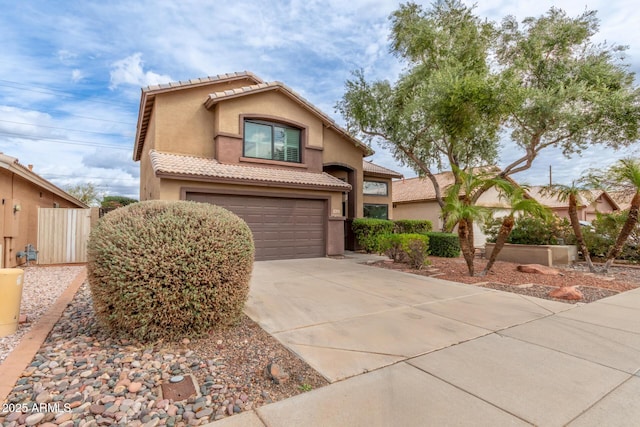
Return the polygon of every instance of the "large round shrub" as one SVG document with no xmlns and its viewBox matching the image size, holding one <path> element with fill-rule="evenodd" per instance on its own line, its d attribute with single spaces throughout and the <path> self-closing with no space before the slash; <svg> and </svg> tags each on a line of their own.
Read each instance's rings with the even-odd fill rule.
<svg viewBox="0 0 640 427">
<path fill-rule="evenodd" d="M 254 247 L 251 231 L 244 221 L 224 208 L 203 203 L 187 202 L 147 201 L 119 208 L 104 216 L 91 232 L 88 245 L 88 276 L 95 311 L 99 322 L 115 335 L 129 335 L 144 341 L 163 339 L 175 340 L 187 336 L 200 336 L 216 326 L 231 324 L 239 318 L 248 295 L 250 277 L 253 265 Z"/>
</svg>

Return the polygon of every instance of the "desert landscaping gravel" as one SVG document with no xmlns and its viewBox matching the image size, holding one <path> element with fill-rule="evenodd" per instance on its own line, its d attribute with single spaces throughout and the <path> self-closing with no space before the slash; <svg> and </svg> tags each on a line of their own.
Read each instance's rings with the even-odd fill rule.
<svg viewBox="0 0 640 427">
<path fill-rule="evenodd" d="M 58 266 L 46 267 L 32 266 L 23 268 L 24 272 L 23 291 L 21 305 L 21 313 L 26 314 L 28 318 L 28 323 L 20 324 L 17 332 L 9 336 L 0 338 L 0 363 L 4 360 L 9 353 L 16 347 L 22 338 L 59 297 L 77 275 L 84 267 L 82 266 Z"/>
<path fill-rule="evenodd" d="M 111 425 L 142 426 L 193 426 L 203 424 L 326 385 L 327 381 L 244 315 L 237 326 L 212 333 L 205 339 L 191 340 L 184 338 L 172 343 L 159 342 L 147 344 L 107 336 L 98 325 L 93 311 L 90 292 L 86 283 L 81 287 L 7 398 L 0 413 L 0 425 L 7 427 L 48 423 L 67 427 Z M 160 387 L 172 377 L 195 377 L 197 394 L 180 401 L 163 398 Z M 265 374 L 265 367 L 275 364 L 287 377 L 276 382 Z"/>
<path fill-rule="evenodd" d="M 106 335 L 97 323 L 93 310 L 89 288 L 85 282 L 81 287 L 5 401 L 0 411 L 0 425 L 7 427 L 42 425 L 71 427 L 113 425 L 140 426 L 195 426 L 230 416 L 328 384 L 325 379 L 246 316 L 235 327 L 213 332 L 205 338 L 196 340 L 176 337 L 175 343 L 158 342 L 146 344 Z M 588 302 L 640 286 L 640 268 L 616 267 L 607 276 L 589 274 L 581 264 L 561 270 L 561 275 L 549 276 L 517 272 L 516 264 L 497 262 L 490 274 L 484 277 L 469 277 L 463 260 L 430 257 L 431 265 L 419 271 L 410 270 L 405 266 L 388 262 L 376 263 L 378 267 L 391 268 L 434 277 L 546 298 L 549 290 L 561 286 L 578 286 Z M 23 307 L 34 323 L 46 311 L 83 267 L 33 267 L 26 270 Z M 162 396 L 162 386 L 172 378 L 195 378 L 197 394 L 178 401 Z M 13 336 L 0 340 L 3 360 L 30 326 L 26 323 Z M 277 370 L 284 373 L 277 382 L 270 376 Z M 486 261 L 478 259 L 476 268 L 480 271 Z"/>
<path fill-rule="evenodd" d="M 386 261 L 374 263 L 378 267 L 389 268 L 461 283 L 472 284 L 498 290 L 505 291 L 568 303 L 588 303 L 629 290 L 634 289 L 640 286 L 640 268 L 636 266 L 614 265 L 607 274 L 589 273 L 587 266 L 580 263 L 557 268 L 559 275 L 546 275 L 530 273 L 524 273 L 517 270 L 518 264 L 509 262 L 497 261 L 490 272 L 485 276 L 469 276 L 465 260 L 461 258 L 451 258 L 429 257 L 430 264 L 419 270 L 412 270 L 405 264 Z M 574 286 L 585 296 L 582 300 L 572 301 L 553 298 L 548 295 L 554 288 Z M 476 272 L 482 271 L 487 261 L 483 259 L 475 259 L 474 268 Z"/>
</svg>

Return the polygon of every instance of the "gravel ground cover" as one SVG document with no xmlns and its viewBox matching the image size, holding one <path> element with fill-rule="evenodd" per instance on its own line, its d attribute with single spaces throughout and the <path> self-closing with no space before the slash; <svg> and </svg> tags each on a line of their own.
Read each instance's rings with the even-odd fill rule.
<svg viewBox="0 0 640 427">
<path fill-rule="evenodd" d="M 489 288 L 521 294 L 568 303 L 584 302 L 591 302 L 629 290 L 634 289 L 640 286 L 640 268 L 633 266 L 627 266 L 617 265 L 611 268 L 608 274 L 597 274 L 589 273 L 586 266 L 579 263 L 559 269 L 561 274 L 556 276 L 519 272 L 517 268 L 518 264 L 509 262 L 497 261 L 487 276 L 469 276 L 465 261 L 461 258 L 449 258 L 429 257 L 430 265 L 426 266 L 421 270 L 412 270 L 406 264 L 383 261 L 374 264 L 379 267 L 393 269 L 462 283 L 473 284 Z M 584 294 L 584 299 L 577 301 L 570 301 L 549 297 L 548 293 L 555 288 L 564 286 L 575 286 Z M 483 259 L 475 259 L 474 266 L 476 272 L 482 271 L 487 261 Z"/>
<path fill-rule="evenodd" d="M 16 347 L 22 338 L 58 298 L 77 275 L 82 270 L 83 266 L 32 266 L 24 268 L 24 277 L 22 298 L 21 305 L 21 313 L 28 315 L 29 322 L 20 324 L 17 332 L 9 336 L 0 338 L 0 364 L 4 360 L 9 353 Z"/>
<path fill-rule="evenodd" d="M 324 378 L 244 315 L 237 326 L 213 333 L 205 339 L 193 340 L 183 339 L 178 343 L 141 344 L 137 342 L 107 337 L 96 322 L 88 286 L 84 283 L 8 397 L 0 414 L 0 425 L 7 427 L 48 423 L 67 427 L 112 425 L 143 426 L 167 425 L 172 426 L 200 425 L 329 384 Z M 192 375 L 196 380 L 198 395 L 178 402 L 163 398 L 160 386 L 172 377 Z M 277 383 L 264 372 L 267 365 L 276 363 L 289 377 Z"/>
</svg>

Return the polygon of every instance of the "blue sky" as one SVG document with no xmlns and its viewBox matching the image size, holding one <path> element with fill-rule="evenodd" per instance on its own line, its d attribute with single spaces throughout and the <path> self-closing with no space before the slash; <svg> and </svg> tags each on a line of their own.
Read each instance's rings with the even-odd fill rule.
<svg viewBox="0 0 640 427">
<path fill-rule="evenodd" d="M 389 15 L 400 2 L 384 0 L 274 1 L 258 0 L 160 1 L 79 1 L 41 0 L 3 1 L 0 19 L 0 151 L 18 158 L 22 164 L 34 164 L 34 171 L 61 187 L 88 182 L 94 183 L 102 194 L 138 197 L 139 164 L 131 161 L 141 86 L 245 70 L 251 71 L 267 81 L 282 81 L 342 124 L 342 119 L 333 108 L 344 92 L 344 83 L 354 69 L 363 68 L 368 79 L 396 79 L 403 66 L 388 53 Z M 630 0 L 552 2 L 545 0 L 532 1 L 480 0 L 475 11 L 481 16 L 496 21 L 511 13 L 521 20 L 527 16 L 538 16 L 554 5 L 575 16 L 587 9 L 596 9 L 602 25 L 597 40 L 629 45 L 627 61 L 633 71 L 640 72 L 640 43 L 635 38 L 640 21 L 640 9 Z M 622 153 L 596 147 L 570 159 L 564 159 L 559 151 L 548 150 L 535 161 L 532 170 L 514 176 L 521 182 L 540 184 L 547 182 L 549 165 L 553 164 L 554 181 L 568 183 L 587 168 L 604 167 L 624 155 L 639 155 L 636 145 Z M 403 173 L 407 177 L 416 176 L 412 170 L 397 164 L 386 150 L 375 147 L 373 161 Z M 506 141 L 499 164 L 504 164 L 517 155 Z"/>
</svg>

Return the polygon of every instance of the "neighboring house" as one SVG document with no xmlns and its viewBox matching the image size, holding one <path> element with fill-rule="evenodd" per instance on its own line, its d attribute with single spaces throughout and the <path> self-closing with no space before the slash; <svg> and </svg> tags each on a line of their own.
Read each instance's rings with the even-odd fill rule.
<svg viewBox="0 0 640 427">
<path fill-rule="evenodd" d="M 580 192 L 580 198 L 577 211 L 579 220 L 590 222 L 596 219 L 598 213 L 604 214 L 619 211 L 620 207 L 606 191 L 600 190 L 585 190 Z M 561 218 L 569 218 L 567 201 L 561 202 L 558 198 L 544 193 L 544 186 L 533 186 L 528 188 L 527 193 L 541 204 L 551 209 L 554 214 Z"/>
<path fill-rule="evenodd" d="M 442 212 L 436 198 L 435 189 L 431 180 L 427 178 L 416 177 L 408 179 L 394 180 L 392 186 L 394 219 L 413 219 L 428 220 L 432 222 L 434 230 L 439 230 L 443 228 Z M 500 199 L 498 191 L 493 188 L 480 195 L 477 205 L 492 209 L 495 217 L 507 212 L 509 207 L 507 203 Z M 448 188 L 454 184 L 453 172 L 447 171 L 435 175 L 443 197 Z M 483 224 L 474 223 L 474 246 L 483 248 L 487 237 L 482 230 Z"/>
<path fill-rule="evenodd" d="M 611 191 L 607 193 L 613 199 L 618 206 L 621 212 L 630 209 L 632 200 L 635 192 L 629 191 Z"/>
<path fill-rule="evenodd" d="M 18 266 L 26 261 L 17 259 L 17 252 L 25 250 L 25 245 L 30 244 L 36 246 L 38 234 L 38 208 L 88 208 L 88 206 L 48 181 L 33 172 L 31 164 L 26 167 L 19 163 L 16 158 L 0 153 L 0 193 L 2 205 L 0 211 L 0 228 L 2 234 L 0 266 L 5 268 Z"/>
<path fill-rule="evenodd" d="M 373 154 L 371 149 L 341 128 L 328 116 L 281 82 L 264 82 L 253 73 L 243 72 L 149 87 L 142 90 L 133 159 L 140 162 L 140 199 L 189 200 L 212 203 L 229 209 L 244 219 L 253 231 L 257 260 L 312 257 L 343 254 L 345 246 L 345 226 L 349 220 L 367 215 L 383 217 L 386 204 L 386 215 L 392 218 L 390 178 L 397 176 L 395 172 L 363 162 L 363 157 Z M 366 192 L 374 194 L 363 195 L 363 184 L 366 180 Z"/>
</svg>

